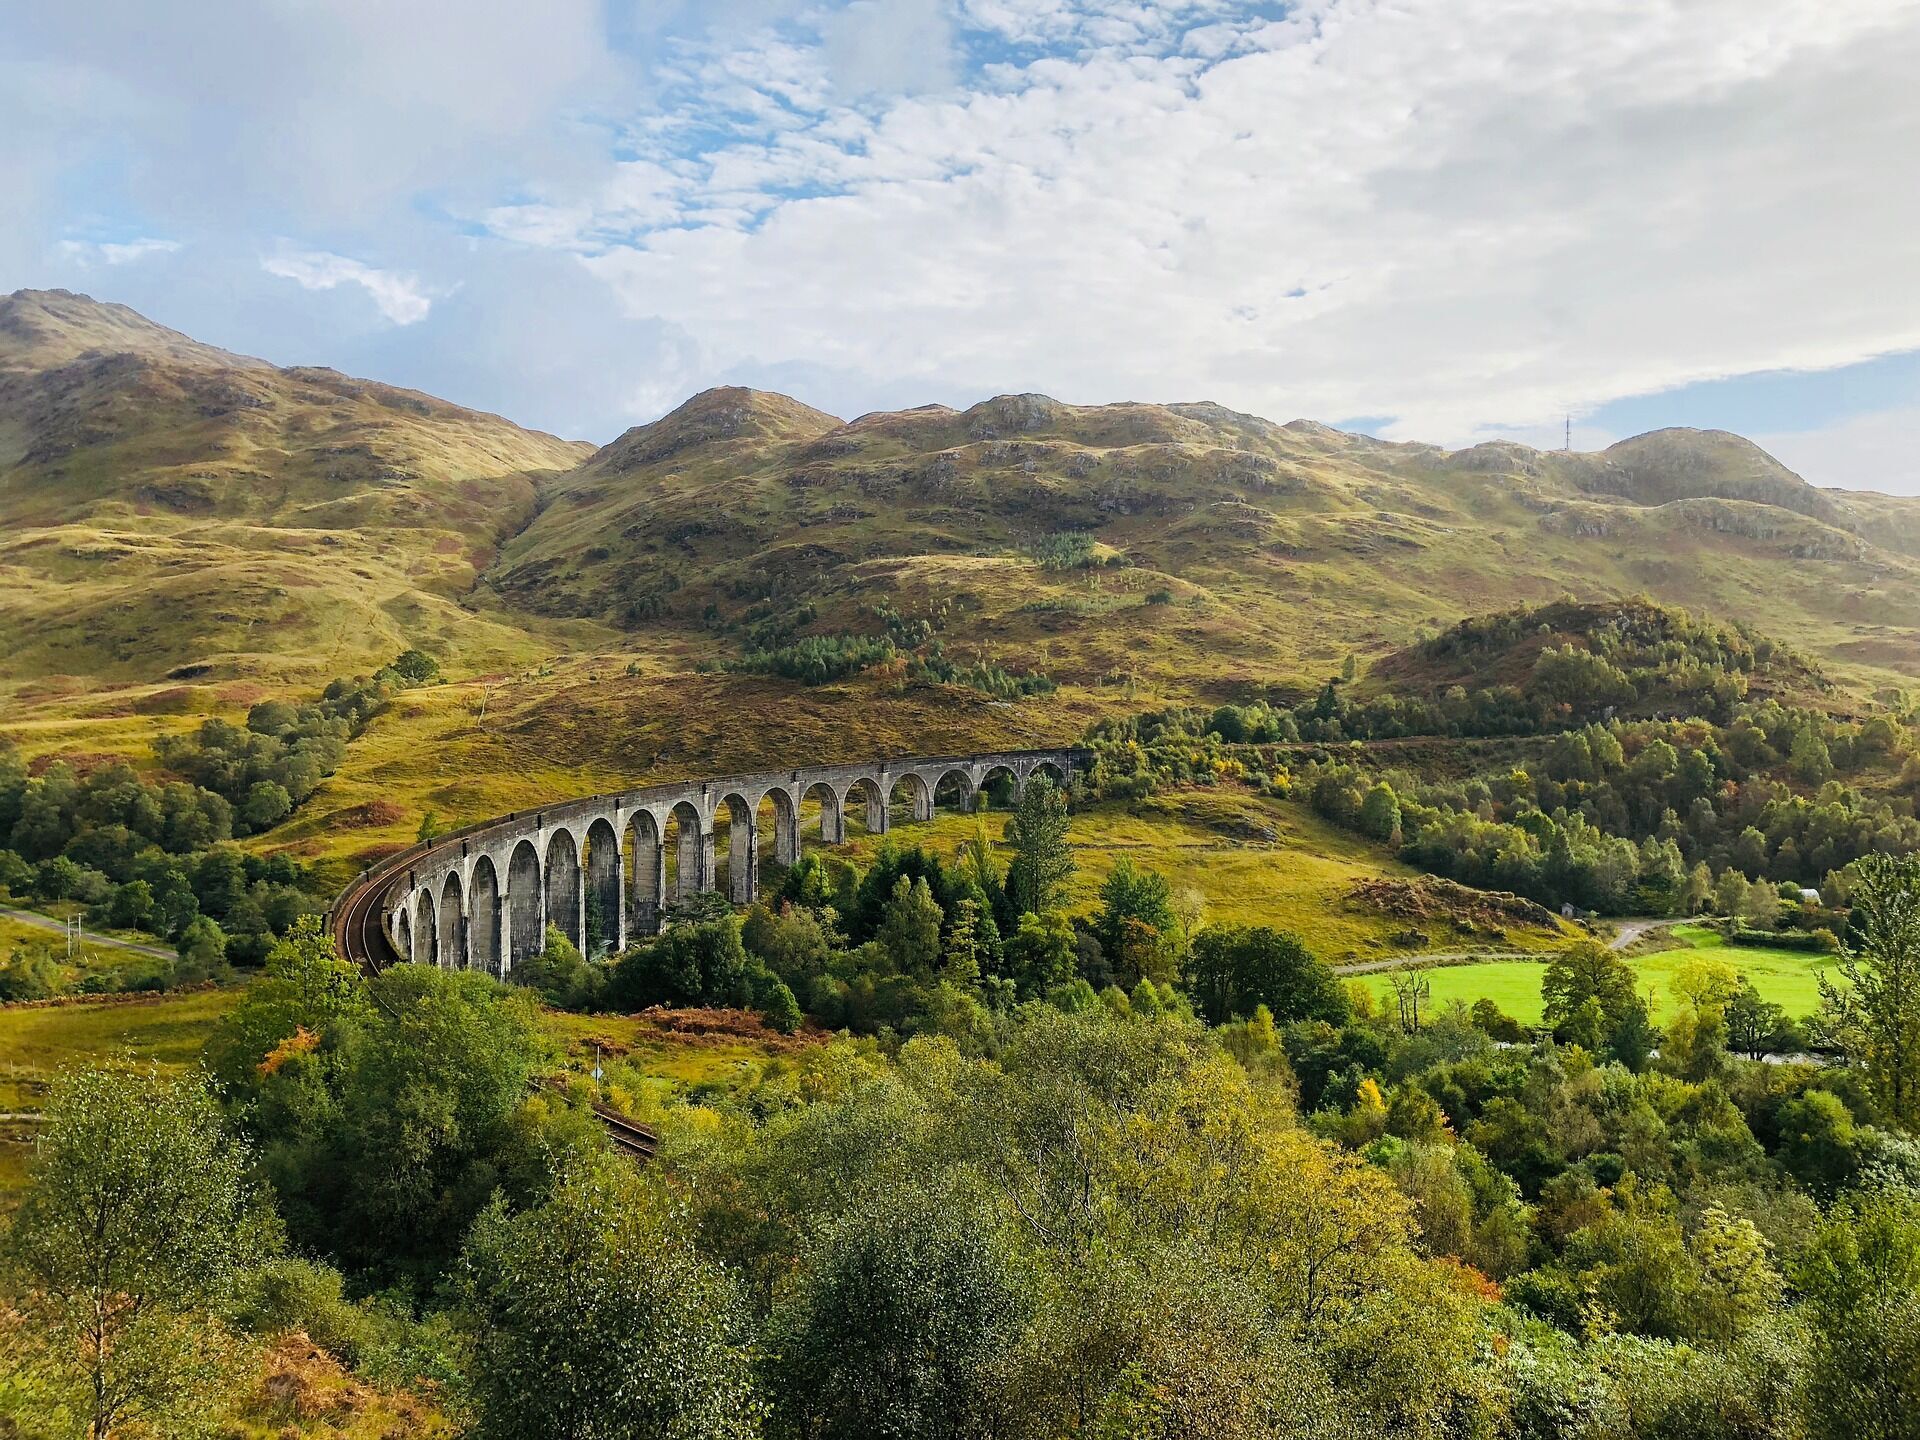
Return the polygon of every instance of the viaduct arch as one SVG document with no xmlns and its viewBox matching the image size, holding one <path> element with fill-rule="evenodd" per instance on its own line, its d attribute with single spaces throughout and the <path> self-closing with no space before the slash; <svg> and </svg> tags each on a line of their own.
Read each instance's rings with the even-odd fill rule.
<svg viewBox="0 0 1920 1440">
<path fill-rule="evenodd" d="M 956 803 L 968 811 L 995 781 L 1010 782 L 1016 800 L 1036 773 L 1065 783 L 1087 766 L 1085 751 L 1061 749 L 880 760 L 676 782 L 563 802 L 478 823 L 389 857 L 356 878 L 336 903 L 329 922 L 342 957 L 370 967 L 406 960 L 503 976 L 538 950 L 550 923 L 580 945 L 617 949 L 658 930 L 664 907 L 714 887 L 718 872 L 715 822 L 727 818 L 726 885 L 731 902 L 750 905 L 758 896 L 761 842 L 767 826 L 775 861 L 790 865 L 800 856 L 802 806 L 818 806 L 818 839 L 843 844 L 849 807 L 872 834 L 888 832 L 891 802 L 904 802 L 913 821 L 930 820 L 939 804 Z"/>
</svg>

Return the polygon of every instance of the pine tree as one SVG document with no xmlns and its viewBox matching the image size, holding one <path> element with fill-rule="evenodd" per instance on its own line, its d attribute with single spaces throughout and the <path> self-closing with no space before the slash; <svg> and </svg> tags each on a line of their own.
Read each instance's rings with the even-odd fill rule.
<svg viewBox="0 0 1920 1440">
<path fill-rule="evenodd" d="M 977 985 L 981 974 L 980 957 L 980 904 L 974 898 L 966 897 L 957 902 L 945 941 L 942 964 L 945 979 L 956 985 L 969 988 Z"/>
<path fill-rule="evenodd" d="M 1064 793 L 1046 776 L 1035 776 L 1028 782 L 1014 816 L 1007 822 L 1005 837 L 1014 854 L 1007 875 L 1007 890 L 1018 911 L 1042 914 L 1056 907 L 1075 866 L 1068 843 L 1068 812 Z"/>
</svg>

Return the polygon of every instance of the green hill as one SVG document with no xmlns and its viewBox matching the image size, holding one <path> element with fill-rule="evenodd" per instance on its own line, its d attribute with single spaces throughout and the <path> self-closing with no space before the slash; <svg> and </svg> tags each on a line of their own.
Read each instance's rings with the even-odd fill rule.
<svg viewBox="0 0 1920 1440">
<path fill-rule="evenodd" d="M 529 654 L 524 623 L 487 615 L 471 593 L 499 545 L 535 513 L 538 479 L 576 465 L 586 449 L 418 394 L 317 369 L 284 369 L 201 345 L 125 310 L 62 292 L 21 292 L 0 300 L 0 629 L 13 640 L 0 663 L 0 680 L 153 681 L 206 674 L 277 679 L 367 666 L 413 636 L 476 659 Z"/>
<path fill-rule="evenodd" d="M 30 752 L 143 753 L 152 734 L 377 665 L 408 645 L 430 651 L 465 689 L 438 710 L 442 755 L 460 754 L 463 794 L 523 795 L 535 774 L 614 781 L 778 758 L 801 737 L 821 752 L 1066 740 L 1097 716 L 1164 703 L 1298 702 L 1355 657 L 1396 683 L 1476 684 L 1482 666 L 1531 666 L 1533 639 L 1499 660 L 1423 650 L 1463 618 L 1540 605 L 1684 607 L 1710 630 L 1771 636 L 1823 668 L 1748 677 L 1797 696 L 1910 683 L 1920 659 L 1920 501 L 1812 488 L 1746 441 L 1715 431 L 1659 431 L 1587 456 L 1492 443 L 1457 452 L 1253 417 L 1208 404 L 1072 406 L 1033 394 L 839 419 L 783 396 L 736 388 L 709 391 L 596 451 L 393 386 L 231 355 L 81 295 L 24 291 L 0 302 L 0 634 L 0 725 Z M 384 795 L 389 781 L 348 761 L 335 784 Z M 415 803 L 431 754 L 408 759 L 401 801 Z M 1554 644 L 1598 623 L 1576 608 Z"/>
<path fill-rule="evenodd" d="M 1909 503 L 1816 490 L 1743 439 L 1719 432 L 1665 431 L 1623 442 L 1598 455 L 1551 454 L 1502 443 L 1456 452 L 1380 442 L 1305 422 L 1282 426 L 1208 405 L 1070 407 L 1040 396 L 1003 396 L 960 413 L 943 407 L 870 415 L 844 425 L 781 396 L 732 389 L 700 395 L 663 420 L 635 429 L 553 484 L 541 514 L 506 545 L 489 580 L 518 606 L 538 614 L 592 618 L 636 636 L 697 629 L 718 655 L 797 636 L 881 634 L 892 615 L 927 621 L 948 649 L 1005 663 L 1022 660 L 1074 685 L 1122 682 L 1222 699 L 1315 676 L 1350 651 L 1389 652 L 1463 616 L 1572 595 L 1595 601 L 1641 594 L 1756 627 L 1874 680 L 1909 669 L 1920 634 L 1920 571 L 1906 552 Z"/>
</svg>

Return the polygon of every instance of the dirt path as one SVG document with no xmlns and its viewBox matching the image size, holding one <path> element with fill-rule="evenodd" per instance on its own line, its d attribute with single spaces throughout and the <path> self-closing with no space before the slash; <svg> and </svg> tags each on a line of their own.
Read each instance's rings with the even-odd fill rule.
<svg viewBox="0 0 1920 1440">
<path fill-rule="evenodd" d="M 1538 952 L 1473 951 L 1469 952 L 1435 952 L 1403 955 L 1330 967 L 1336 975 L 1356 975 L 1403 969 L 1423 969 L 1448 965 L 1498 961 L 1545 960 L 1547 956 Z"/>
<path fill-rule="evenodd" d="M 171 949 L 118 939 L 86 931 L 83 938 L 85 944 L 122 949 L 151 957 L 171 960 L 176 958 L 176 953 Z M 38 913 L 0 905 L 0 914 L 17 921 L 64 935 L 67 929 L 64 922 Z"/>
<path fill-rule="evenodd" d="M 1653 919 L 1627 920 L 1622 922 L 1618 931 L 1609 944 L 1610 949 L 1618 951 L 1626 948 L 1642 937 L 1656 930 L 1668 928 L 1689 922 L 1693 917 L 1670 917 Z"/>
</svg>

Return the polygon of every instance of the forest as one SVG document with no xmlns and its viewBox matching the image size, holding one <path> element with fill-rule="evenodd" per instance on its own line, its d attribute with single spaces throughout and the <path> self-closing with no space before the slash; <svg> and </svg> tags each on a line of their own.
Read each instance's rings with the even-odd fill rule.
<svg viewBox="0 0 1920 1440">
<path fill-rule="evenodd" d="M 396 691 L 432 681 L 439 671 L 431 657 L 410 649 L 373 675 L 331 681 L 316 701 L 266 700 L 251 707 L 242 726 L 212 717 L 187 734 L 161 734 L 152 748 L 157 774 L 143 773 L 120 756 L 82 772 L 59 757 L 31 772 L 11 742 L 0 736 L 0 892 L 24 902 L 74 903 L 91 927 L 148 932 L 176 945 L 177 964 L 139 962 L 75 979 L 80 988 L 156 989 L 215 978 L 233 964 L 256 966 L 300 915 L 322 911 L 331 898 L 292 856 L 245 850 L 231 842 L 275 827 L 304 803 Z M 67 987 L 49 946 L 19 948 L 0 961 L 0 1000 L 44 999 Z"/>
<path fill-rule="evenodd" d="M 1238 783 L 1303 799 L 1332 822 L 1394 848 L 1406 862 L 1459 882 L 1599 914 L 1673 915 L 1709 910 L 1775 924 L 1782 895 L 1797 914 L 1802 890 L 1818 890 L 1826 908 L 1844 907 L 1848 867 L 1868 853 L 1908 854 L 1920 847 L 1920 735 L 1907 697 L 1891 695 L 1862 718 L 1748 688 L 1754 676 L 1788 674 L 1816 694 L 1822 681 L 1776 646 L 1660 609 L 1628 606 L 1573 644 L 1539 646 L 1515 683 L 1425 692 L 1413 683 L 1354 702 L 1331 680 L 1314 699 L 1287 709 L 1266 703 L 1168 709 L 1097 723 L 1087 737 L 1097 756 L 1090 792 L 1117 800 L 1139 799 L 1161 786 Z M 1381 667 L 1404 680 L 1413 664 L 1464 656 L 1509 672 L 1514 638 L 1557 634 L 1558 606 L 1469 621 Z"/>
<path fill-rule="evenodd" d="M 1010 821 L 1006 871 L 891 849 L 864 872 L 795 866 L 782 899 L 745 916 L 689 913 L 628 953 L 589 961 L 558 937 L 515 984 L 403 964 L 370 979 L 341 963 L 312 919 L 298 920 L 185 1077 L 108 1065 L 59 1082 L 7 1237 L 0 1408 L 19 1435 L 216 1434 L 257 1346 L 296 1330 L 365 1380 L 427 1395 L 446 1430 L 483 1436 L 1218 1436 L 1835 1437 L 1912 1435 L 1920 1368 L 1920 861 L 1873 855 L 1853 867 L 1847 947 L 1822 1012 L 1831 1063 L 1748 1060 L 1739 986 L 1709 961 L 1685 979 L 1685 1008 L 1657 1028 L 1618 956 L 1583 942 L 1546 964 L 1547 1023 L 1530 1032 L 1491 1006 L 1381 1009 L 1289 935 L 1260 928 L 1187 927 L 1151 872 L 1116 870 L 1084 928 L 1058 914 L 1070 815 L 1061 792 L 1037 780 Z M 546 1087 L 556 1061 L 537 1004 L 762 1003 L 777 1026 L 801 1027 L 774 988 L 806 995 L 811 1042 L 682 1095 L 623 1097 L 662 1137 L 647 1167 L 607 1151 L 582 1074 Z"/>
</svg>

